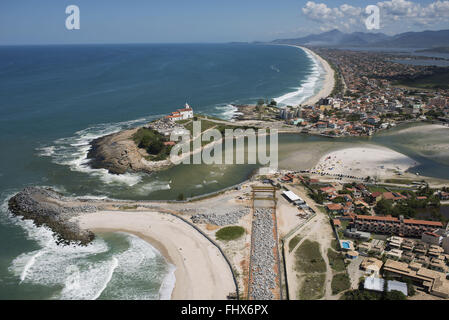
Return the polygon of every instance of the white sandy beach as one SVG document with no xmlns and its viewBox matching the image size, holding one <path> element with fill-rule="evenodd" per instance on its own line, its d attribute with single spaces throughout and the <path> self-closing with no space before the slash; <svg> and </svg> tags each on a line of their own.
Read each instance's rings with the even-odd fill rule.
<svg viewBox="0 0 449 320">
<path fill-rule="evenodd" d="M 303 105 L 312 105 L 318 102 L 320 99 L 328 97 L 332 92 L 335 85 L 334 70 L 330 66 L 326 60 L 312 51 L 306 48 L 299 46 L 294 46 L 302 49 L 312 55 L 315 59 L 319 61 L 324 69 L 325 73 L 325 78 L 322 84 L 322 87 L 320 91 L 301 104 Z"/>
<path fill-rule="evenodd" d="M 328 153 L 322 157 L 313 170 L 322 173 L 350 175 L 360 177 L 364 177 L 368 176 L 380 178 L 387 178 L 393 176 L 398 172 L 403 173 L 408 169 L 419 164 L 407 156 L 390 149 L 376 146 L 362 147 L 346 148 Z"/>
<path fill-rule="evenodd" d="M 225 299 L 229 293 L 236 292 L 231 271 L 225 260 L 217 248 L 195 229 L 178 218 L 163 213 L 146 211 L 142 212 L 104 211 L 86 214 L 76 218 L 81 227 L 89 229 L 95 232 L 108 231 L 119 231 L 131 233 L 144 239 L 161 252 L 168 262 L 176 266 L 175 276 L 176 280 L 175 287 L 172 293 L 172 299 L 177 300 L 185 299 L 202 300 Z"/>
</svg>

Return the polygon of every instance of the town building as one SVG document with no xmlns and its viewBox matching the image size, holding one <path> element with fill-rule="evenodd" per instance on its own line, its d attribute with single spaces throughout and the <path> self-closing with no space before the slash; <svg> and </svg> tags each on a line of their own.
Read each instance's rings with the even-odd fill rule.
<svg viewBox="0 0 449 320">
<path fill-rule="evenodd" d="M 380 271 L 382 267 L 383 263 L 381 260 L 371 257 L 365 257 L 360 266 L 360 269 L 365 271 L 366 274 L 375 276 L 379 276 Z"/>
<path fill-rule="evenodd" d="M 413 284 L 421 287 L 431 294 L 444 298 L 449 298 L 449 283 L 444 273 L 424 268 L 419 264 L 409 264 L 388 259 L 383 266 L 383 270 L 384 274 L 404 279 L 410 279 Z"/>
<path fill-rule="evenodd" d="M 424 232 L 430 232 L 435 230 L 435 228 L 443 228 L 442 222 L 408 219 L 384 216 L 355 215 L 354 225 L 357 230 L 372 232 L 372 233 L 385 234 L 414 237 L 421 237 Z"/>
<path fill-rule="evenodd" d="M 422 234 L 421 241 L 422 241 L 429 244 L 439 245 L 440 243 L 440 238 L 442 238 L 442 237 L 434 232 L 428 231 L 430 232 L 425 232 Z"/>
<path fill-rule="evenodd" d="M 449 237 L 444 237 L 446 238 L 443 238 L 442 242 L 442 246 L 444 250 L 445 253 L 449 254 Z"/>
</svg>

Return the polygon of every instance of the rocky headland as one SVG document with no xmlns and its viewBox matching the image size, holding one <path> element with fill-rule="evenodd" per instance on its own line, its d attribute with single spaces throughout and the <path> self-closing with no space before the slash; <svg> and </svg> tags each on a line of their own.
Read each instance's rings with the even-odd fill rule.
<svg viewBox="0 0 449 320">
<path fill-rule="evenodd" d="M 145 150 L 138 147 L 132 138 L 139 128 L 129 129 L 98 138 L 91 142 L 91 147 L 86 158 L 90 159 L 89 165 L 95 169 L 106 169 L 109 173 L 116 174 L 123 174 L 127 172 L 139 172 L 150 173 L 170 167 L 172 163 L 168 160 L 156 161 L 147 161 L 148 154 Z"/>
</svg>

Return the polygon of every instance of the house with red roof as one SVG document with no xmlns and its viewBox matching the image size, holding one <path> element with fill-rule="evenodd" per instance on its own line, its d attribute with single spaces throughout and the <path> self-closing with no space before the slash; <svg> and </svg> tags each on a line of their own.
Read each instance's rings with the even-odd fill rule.
<svg viewBox="0 0 449 320">
<path fill-rule="evenodd" d="M 332 204 L 327 204 L 326 207 L 329 212 L 335 214 L 339 214 L 343 213 L 343 206 L 341 204 L 335 203 L 330 203 Z"/>
</svg>

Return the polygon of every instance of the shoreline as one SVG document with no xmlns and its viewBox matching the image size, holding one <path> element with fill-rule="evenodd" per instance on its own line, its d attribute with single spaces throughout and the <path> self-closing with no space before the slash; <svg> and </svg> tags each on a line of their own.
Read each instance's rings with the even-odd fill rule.
<svg viewBox="0 0 449 320">
<path fill-rule="evenodd" d="M 208 300 L 225 299 L 229 293 L 235 292 L 234 283 L 231 271 L 224 258 L 215 246 L 210 243 L 204 236 L 188 224 L 175 217 L 155 211 L 138 211 L 134 212 L 116 211 L 99 211 L 92 213 L 88 213 L 74 218 L 81 228 L 91 230 L 95 232 L 123 232 L 132 234 L 146 241 L 160 252 L 167 262 L 175 266 L 175 284 L 171 294 L 171 300 Z"/>
<path fill-rule="evenodd" d="M 293 46 L 303 50 L 313 56 L 321 65 L 325 73 L 325 77 L 322 84 L 322 87 L 318 93 L 308 98 L 308 99 L 301 103 L 301 105 L 312 105 L 318 102 L 320 99 L 328 97 L 334 89 L 335 85 L 335 79 L 334 70 L 330 66 L 328 62 L 319 55 L 307 48 L 300 46 Z"/>
<path fill-rule="evenodd" d="M 324 79 L 321 85 L 321 89 L 315 94 L 314 94 L 299 104 L 300 106 L 307 105 L 312 105 L 318 102 L 320 99 L 328 97 L 334 89 L 335 85 L 335 79 L 334 70 L 330 66 L 328 62 L 319 55 L 309 49 L 302 46 L 292 45 L 285 45 L 291 47 L 298 48 L 302 50 L 313 57 L 317 63 L 321 64 L 321 66 L 324 72 Z"/>
</svg>

